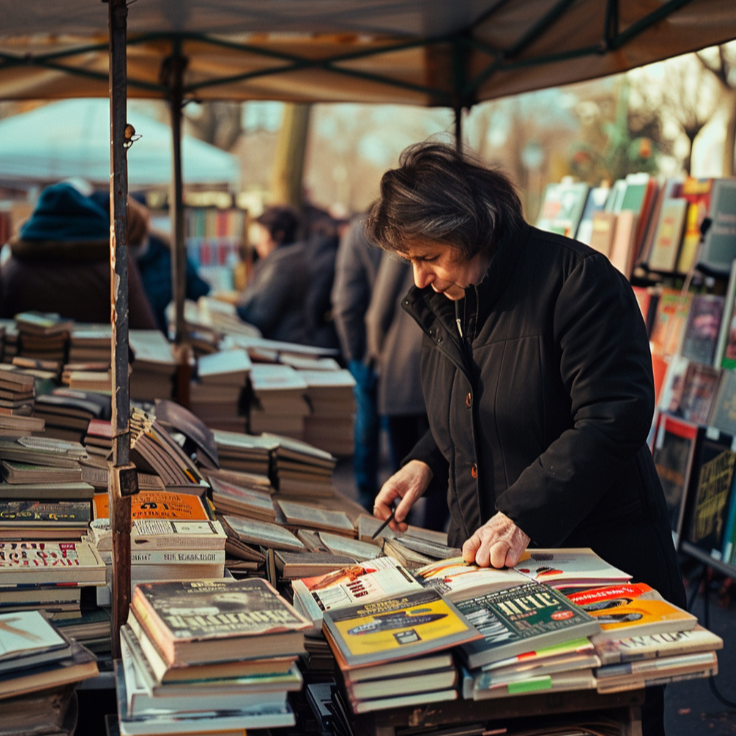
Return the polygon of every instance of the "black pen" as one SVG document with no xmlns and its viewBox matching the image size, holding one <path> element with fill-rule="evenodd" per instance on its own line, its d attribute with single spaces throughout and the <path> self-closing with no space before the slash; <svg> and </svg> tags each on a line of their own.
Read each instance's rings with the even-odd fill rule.
<svg viewBox="0 0 736 736">
<path fill-rule="evenodd" d="M 394 518 L 397 507 L 398 509 L 398 504 L 392 511 L 390 515 L 379 527 L 374 533 L 370 539 L 376 539 L 378 536 Z"/>
</svg>

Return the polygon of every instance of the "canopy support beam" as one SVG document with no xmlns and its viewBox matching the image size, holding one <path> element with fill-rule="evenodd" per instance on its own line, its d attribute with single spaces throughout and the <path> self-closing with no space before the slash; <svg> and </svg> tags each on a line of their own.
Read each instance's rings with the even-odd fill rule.
<svg viewBox="0 0 736 736">
<path fill-rule="evenodd" d="M 189 406 L 189 395 L 190 367 L 188 343 L 184 314 L 186 283 L 186 252 L 184 214 L 182 161 L 182 122 L 183 94 L 183 77 L 188 61 L 181 53 L 181 40 L 175 37 L 172 42 L 172 54 L 164 60 L 161 72 L 161 80 L 168 90 L 172 136 L 172 174 L 169 198 L 169 209 L 171 225 L 172 286 L 174 309 L 174 342 L 178 368 L 177 373 L 175 394 L 178 402 L 184 406 Z"/>
<path fill-rule="evenodd" d="M 110 260 L 112 337 L 111 344 L 111 365 L 113 465 L 109 470 L 109 482 L 108 486 L 113 559 L 112 592 L 112 651 L 115 658 L 120 658 L 120 628 L 128 618 L 131 590 L 130 563 L 131 504 L 122 484 L 117 481 L 130 462 L 130 411 L 128 370 L 129 324 L 127 221 L 127 198 L 128 194 L 127 151 L 133 133 L 127 127 L 127 65 L 126 58 L 127 0 L 108 0 L 110 37 L 109 76 L 111 142 L 110 213 L 111 225 Z"/>
</svg>

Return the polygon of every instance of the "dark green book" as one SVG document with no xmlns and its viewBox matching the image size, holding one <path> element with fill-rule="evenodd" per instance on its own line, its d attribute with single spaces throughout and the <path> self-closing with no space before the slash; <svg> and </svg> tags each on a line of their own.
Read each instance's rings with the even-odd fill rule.
<svg viewBox="0 0 736 736">
<path fill-rule="evenodd" d="M 456 607 L 483 634 L 484 638 L 461 646 L 460 653 L 468 667 L 472 669 L 497 661 L 545 647 L 599 633 L 600 627 L 596 620 L 553 588 L 537 583 L 530 583 L 457 602 Z"/>
<path fill-rule="evenodd" d="M 79 527 L 86 528 L 91 518 L 91 509 L 89 501 L 69 501 L 47 502 L 1 500 L 0 505 L 0 528 L 33 527 L 43 526 L 44 528 L 69 527 L 75 528 Z"/>
</svg>

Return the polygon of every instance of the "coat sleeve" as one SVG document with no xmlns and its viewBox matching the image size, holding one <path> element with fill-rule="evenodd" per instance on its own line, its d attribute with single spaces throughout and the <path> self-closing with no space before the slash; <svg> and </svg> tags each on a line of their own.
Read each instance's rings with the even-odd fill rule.
<svg viewBox="0 0 736 736">
<path fill-rule="evenodd" d="M 405 457 L 401 462 L 402 467 L 412 460 L 419 460 L 427 464 L 433 472 L 434 478 L 441 488 L 446 489 L 449 482 L 449 465 L 447 460 L 437 446 L 430 428 L 417 443 L 407 457 Z"/>
<path fill-rule="evenodd" d="M 563 284 L 553 313 L 553 331 L 562 381 L 570 399 L 572 426 L 561 434 L 519 477 L 496 501 L 496 509 L 506 514 L 539 546 L 558 546 L 588 514 L 611 487 L 615 478 L 646 442 L 654 410 L 654 393 L 651 357 L 645 327 L 632 290 L 625 278 L 601 255 L 593 254 L 579 263 Z"/>
<path fill-rule="evenodd" d="M 350 227 L 339 246 L 335 266 L 335 278 L 331 295 L 333 318 L 345 361 L 364 360 L 366 347 L 365 316 L 370 300 L 372 284 L 372 275 L 367 271 L 365 258 L 361 257 L 360 248 L 371 248 L 363 232 L 363 220 L 358 220 Z"/>
<path fill-rule="evenodd" d="M 383 353 L 386 337 L 399 308 L 398 304 L 404 285 L 406 270 L 406 265 L 384 254 L 381 259 L 365 321 L 367 352 L 369 358 L 379 362 Z"/>
</svg>

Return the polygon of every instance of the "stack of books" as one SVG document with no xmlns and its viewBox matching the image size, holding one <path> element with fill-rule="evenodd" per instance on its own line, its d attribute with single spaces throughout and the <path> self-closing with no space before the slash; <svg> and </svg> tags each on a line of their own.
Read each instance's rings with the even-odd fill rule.
<svg viewBox="0 0 736 736">
<path fill-rule="evenodd" d="M 192 412 L 201 419 L 209 428 L 237 431 L 244 431 L 246 422 L 245 411 L 241 410 L 242 404 L 241 400 L 243 391 L 246 387 L 251 367 L 251 362 L 247 352 L 243 349 L 230 349 L 202 356 L 197 361 L 197 381 L 190 382 L 190 407 Z"/>
<path fill-rule="evenodd" d="M 258 434 L 263 432 L 279 434 L 298 439 L 304 439 L 304 420 L 310 413 L 310 408 L 305 398 L 307 384 L 298 371 L 288 366 L 273 364 L 254 364 L 251 370 L 250 377 L 253 395 L 253 402 L 250 407 L 249 426 L 252 433 Z"/>
<path fill-rule="evenodd" d="M 80 442 L 84 436 L 90 420 L 105 420 L 109 421 L 111 413 L 111 401 L 109 391 L 105 394 L 90 391 L 72 390 L 68 388 L 55 388 L 51 392 L 37 397 L 34 409 L 34 415 L 44 420 L 46 425 L 45 436 L 67 441 Z"/>
<path fill-rule="evenodd" d="M 101 362 L 110 365 L 112 331 L 110 325 L 98 324 L 90 324 L 74 323 L 70 335 L 68 360 L 73 363 Z"/>
<path fill-rule="evenodd" d="M 212 491 L 212 501 L 218 514 L 231 514 L 259 520 L 273 522 L 276 518 L 276 513 L 271 495 L 268 491 L 260 490 L 256 487 L 232 483 L 211 475 L 209 481 Z"/>
<path fill-rule="evenodd" d="M 112 432 L 112 426 L 110 421 L 98 419 L 89 420 L 83 442 L 88 454 L 100 457 L 106 459 L 111 455 L 113 447 Z"/>
<path fill-rule="evenodd" d="M 86 391 L 104 394 L 111 394 L 111 375 L 109 363 L 96 362 L 88 363 L 69 363 L 64 366 L 61 378 L 62 384 L 73 390 Z"/>
<path fill-rule="evenodd" d="M 11 363 L 13 358 L 18 355 L 19 337 L 19 330 L 14 320 L 3 320 L 2 328 L 4 328 L 3 337 L 3 360 L 7 363 Z"/>
<path fill-rule="evenodd" d="M 19 346 L 18 355 L 29 358 L 54 361 L 64 363 L 66 359 L 67 345 L 73 321 L 63 319 L 57 314 L 48 314 L 36 312 L 25 312 L 15 315 L 15 321 L 19 331 Z"/>
<path fill-rule="evenodd" d="M 132 370 L 130 378 L 130 394 L 132 398 L 144 401 L 154 401 L 158 399 L 166 399 L 171 397 L 173 388 L 173 379 L 177 370 L 177 365 L 171 345 L 163 334 L 157 330 L 130 330 L 129 337 L 132 365 Z"/>
<path fill-rule="evenodd" d="M 181 581 L 224 577 L 225 537 L 221 525 L 213 520 L 203 500 L 194 495 L 173 493 L 165 491 L 141 491 L 131 499 L 131 516 L 135 530 L 131 543 L 131 582 L 133 587 L 142 582 L 177 580 Z M 112 540 L 109 522 L 109 502 L 107 493 L 95 494 L 93 501 L 93 520 L 88 539 L 93 543 L 108 568 L 107 579 L 111 580 L 112 562 Z"/>
<path fill-rule="evenodd" d="M 598 692 L 606 693 L 665 684 L 676 681 L 705 678 L 716 675 L 718 671 L 716 651 L 722 648 L 722 641 L 717 636 L 697 625 L 697 618 L 664 600 L 657 591 L 644 584 L 618 584 L 569 593 L 568 598 L 596 619 L 603 631 L 590 639 L 602 664 L 595 671 Z"/>
<path fill-rule="evenodd" d="M 169 580 L 192 580 L 198 577 L 222 578 L 224 571 L 226 533 L 219 521 L 154 518 L 134 518 L 131 531 L 131 573 L 132 587 L 138 582 Z M 112 538 L 109 519 L 102 517 L 91 521 L 86 539 L 103 561 L 112 565 Z M 111 594 L 111 567 L 107 572 L 105 590 L 98 590 L 97 605 L 110 606 Z M 198 500 L 195 496 L 190 498 L 194 501 Z M 197 512 L 195 507 L 191 513 Z"/>
<path fill-rule="evenodd" d="M 303 631 L 310 626 L 265 580 L 251 579 L 178 583 L 159 583 L 139 585 L 134 592 L 128 624 L 122 630 L 123 659 L 116 671 L 121 736 L 135 736 L 168 732 L 189 733 L 292 726 L 296 721 L 286 694 L 301 689 L 302 679 L 295 661 L 304 650 Z"/>
<path fill-rule="evenodd" d="M 347 697 L 355 714 L 408 705 L 432 704 L 457 699 L 458 673 L 448 650 L 477 640 L 481 635 L 472 623 L 448 600 L 431 588 L 407 592 L 374 602 L 362 603 L 325 611 L 323 615 L 323 630 L 341 671 Z"/>
<path fill-rule="evenodd" d="M 326 451 L 317 448 L 307 443 L 290 438 L 271 435 L 264 436 L 277 442 L 274 452 L 274 475 L 278 490 L 282 493 L 310 496 L 329 496 L 333 495 L 332 486 L 332 475 L 337 462 L 336 458 Z"/>
<path fill-rule="evenodd" d="M 22 542 L 27 539 L 80 540 L 85 534 L 91 518 L 89 501 L 57 500 L 50 501 L 0 500 L 0 540 Z M 33 483 L 24 485 L 33 488 Z M 1 488 L 7 484 L 0 484 Z"/>
<path fill-rule="evenodd" d="M 353 453 L 354 419 L 356 408 L 353 390 L 356 382 L 348 370 L 300 370 L 300 375 L 307 383 L 306 397 L 311 409 L 311 414 L 305 418 L 305 429 L 304 440 L 337 456 L 348 456 Z"/>
<path fill-rule="evenodd" d="M 131 434 L 131 459 L 138 469 L 146 473 L 159 476 L 167 489 L 199 494 L 206 492 L 207 486 L 194 463 L 168 433 L 164 427 L 159 424 L 153 416 L 139 409 L 133 409 L 130 420 Z"/>
<path fill-rule="evenodd" d="M 0 542 L 0 610 L 5 611 L 42 611 L 46 617 L 56 619 L 60 624 L 63 619 L 80 616 L 82 591 L 86 588 L 96 588 L 105 585 L 105 565 L 94 547 L 84 541 L 64 542 L 29 540 L 21 542 Z"/>
<path fill-rule="evenodd" d="M 270 474 L 271 458 L 278 446 L 278 441 L 272 437 L 259 437 L 237 432 L 231 432 L 215 429 L 213 432 L 221 469 L 246 472 L 266 476 Z"/>
<path fill-rule="evenodd" d="M 34 432 L 43 432 L 45 425 L 43 418 L 30 416 L 34 413 L 35 385 L 34 377 L 15 370 L 8 370 L 0 369 L 0 436 L 29 436 Z"/>
<path fill-rule="evenodd" d="M 36 610 L 9 614 L 0 613 L 0 710 L 3 716 L 2 729 L 4 733 L 30 733 L 41 734 L 72 733 L 76 725 L 77 709 L 75 690 L 77 684 L 99 674 L 95 657 L 82 646 L 63 635 Z"/>
</svg>

